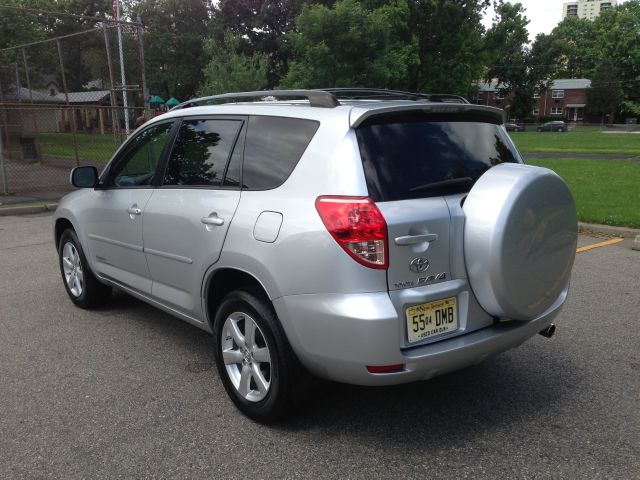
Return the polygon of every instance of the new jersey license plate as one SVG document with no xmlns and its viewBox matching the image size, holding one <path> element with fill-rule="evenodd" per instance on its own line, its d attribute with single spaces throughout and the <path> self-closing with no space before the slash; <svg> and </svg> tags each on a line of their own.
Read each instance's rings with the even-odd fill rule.
<svg viewBox="0 0 640 480">
<path fill-rule="evenodd" d="M 413 306 L 406 309 L 406 317 L 408 337 L 409 344 L 436 336 L 452 332 L 458 329 L 458 323 L 456 297 L 449 298 Z"/>
</svg>

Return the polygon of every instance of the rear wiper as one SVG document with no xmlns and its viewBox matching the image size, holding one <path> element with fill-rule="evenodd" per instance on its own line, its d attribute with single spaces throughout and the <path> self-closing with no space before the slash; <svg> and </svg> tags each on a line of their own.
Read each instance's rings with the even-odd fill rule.
<svg viewBox="0 0 640 480">
<path fill-rule="evenodd" d="M 446 191 L 461 191 L 469 189 L 473 186 L 474 182 L 472 178 L 468 177 L 462 177 L 460 178 L 451 179 L 425 184 L 410 188 L 408 192 L 420 192 L 439 191 L 443 190 Z"/>
</svg>

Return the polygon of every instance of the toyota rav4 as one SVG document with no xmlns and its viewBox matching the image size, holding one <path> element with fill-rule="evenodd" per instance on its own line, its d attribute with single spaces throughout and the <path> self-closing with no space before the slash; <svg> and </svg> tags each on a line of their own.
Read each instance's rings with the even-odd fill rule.
<svg viewBox="0 0 640 480">
<path fill-rule="evenodd" d="M 73 169 L 72 184 L 81 188 L 63 198 L 55 214 L 55 240 L 63 282 L 70 299 L 82 309 L 104 304 L 114 286 L 212 334 L 218 375 L 230 397 L 240 410 L 258 421 L 272 421 L 287 413 L 295 392 L 306 374 L 358 385 L 389 385 L 426 379 L 482 361 L 486 357 L 517 346 L 538 332 L 550 337 L 556 317 L 566 300 L 576 244 L 576 209 L 564 180 L 550 170 L 525 165 L 505 130 L 502 110 L 470 104 L 459 97 L 366 89 L 329 89 L 228 94 L 192 100 L 144 124 L 121 146 L 101 174 L 91 165 Z"/>
</svg>

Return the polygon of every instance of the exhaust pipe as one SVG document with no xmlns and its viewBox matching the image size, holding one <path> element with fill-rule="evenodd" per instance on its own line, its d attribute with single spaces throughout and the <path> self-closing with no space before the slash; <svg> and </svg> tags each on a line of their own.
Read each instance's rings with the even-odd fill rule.
<svg viewBox="0 0 640 480">
<path fill-rule="evenodd" d="M 539 334 L 546 338 L 550 338 L 555 334 L 556 328 L 555 324 L 552 323 L 547 327 L 539 332 Z"/>
</svg>

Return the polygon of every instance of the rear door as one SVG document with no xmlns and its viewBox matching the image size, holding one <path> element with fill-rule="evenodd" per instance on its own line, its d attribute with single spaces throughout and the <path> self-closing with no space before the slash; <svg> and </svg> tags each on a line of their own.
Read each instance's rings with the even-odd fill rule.
<svg viewBox="0 0 640 480">
<path fill-rule="evenodd" d="M 201 314 L 201 286 L 205 270 L 219 258 L 226 235 L 240 198 L 240 177 L 242 154 L 242 137 L 246 122 L 246 117 L 190 117 L 183 119 L 167 162 L 161 186 L 157 188 L 146 207 L 143 230 L 145 254 L 152 281 L 152 296 L 184 313 L 200 318 Z"/>
<path fill-rule="evenodd" d="M 490 167 L 499 163 L 517 161 L 517 154 L 510 143 L 503 128 L 483 117 L 479 119 L 464 113 L 448 114 L 404 113 L 369 118 L 357 128 L 356 132 L 370 197 L 375 201 L 387 222 L 389 235 L 389 254 L 388 287 L 390 291 L 439 283 L 453 278 L 467 276 L 455 266 L 462 255 L 462 211 L 458 205 L 477 179 Z M 458 204 L 449 204 L 453 198 Z"/>
</svg>

